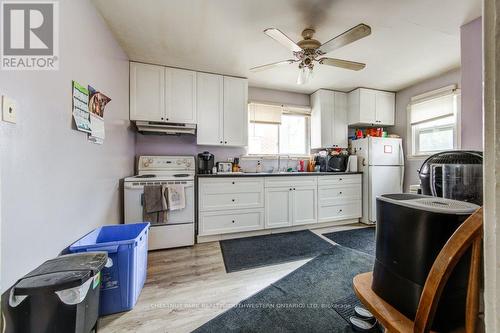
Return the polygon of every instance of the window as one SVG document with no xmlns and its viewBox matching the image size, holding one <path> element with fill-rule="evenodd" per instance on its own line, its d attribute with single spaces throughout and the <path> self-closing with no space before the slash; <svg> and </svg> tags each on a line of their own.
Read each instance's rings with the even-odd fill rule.
<svg viewBox="0 0 500 333">
<path fill-rule="evenodd" d="M 408 108 L 409 118 L 409 145 L 413 156 L 423 156 L 432 154 L 440 151 L 458 149 L 460 148 L 459 117 L 459 101 L 460 93 L 456 86 L 448 86 L 428 93 L 413 97 Z"/>
<path fill-rule="evenodd" d="M 291 112 L 281 106 L 251 103 L 249 106 L 249 139 L 248 154 L 253 155 L 277 155 L 281 154 L 290 155 L 305 155 L 309 154 L 309 115 L 304 112 Z"/>
</svg>

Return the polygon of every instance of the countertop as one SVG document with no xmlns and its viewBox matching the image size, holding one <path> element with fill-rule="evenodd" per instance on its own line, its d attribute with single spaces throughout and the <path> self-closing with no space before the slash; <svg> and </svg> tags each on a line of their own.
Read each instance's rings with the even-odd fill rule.
<svg viewBox="0 0 500 333">
<path fill-rule="evenodd" d="M 296 172 L 278 173 L 274 173 L 263 172 L 259 173 L 229 173 L 207 174 L 197 174 L 196 177 L 203 177 L 201 178 L 208 177 L 264 177 L 297 176 L 317 176 L 340 175 L 345 175 L 362 174 L 362 172 Z"/>
</svg>

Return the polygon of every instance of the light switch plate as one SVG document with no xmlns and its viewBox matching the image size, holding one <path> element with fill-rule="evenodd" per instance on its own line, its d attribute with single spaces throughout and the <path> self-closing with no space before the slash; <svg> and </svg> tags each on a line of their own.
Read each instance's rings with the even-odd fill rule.
<svg viewBox="0 0 500 333">
<path fill-rule="evenodd" d="M 17 111 L 16 102 L 8 97 L 4 95 L 3 97 L 2 95 L 2 120 L 6 122 L 15 123 L 16 123 L 16 117 Z"/>
</svg>

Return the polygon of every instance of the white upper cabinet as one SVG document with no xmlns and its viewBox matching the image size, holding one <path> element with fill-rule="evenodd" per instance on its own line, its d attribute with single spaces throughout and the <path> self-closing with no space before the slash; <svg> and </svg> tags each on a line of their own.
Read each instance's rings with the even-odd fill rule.
<svg viewBox="0 0 500 333">
<path fill-rule="evenodd" d="M 246 146 L 248 143 L 248 83 L 247 79 L 244 79 L 232 77 L 224 77 L 223 83 L 224 95 L 223 99 L 224 109 L 223 125 L 224 137 L 224 145 L 237 146 Z"/>
<path fill-rule="evenodd" d="M 153 65 L 130 62 L 130 120 L 167 122 L 176 123 L 196 123 L 196 72 L 192 71 Z"/>
<path fill-rule="evenodd" d="M 165 115 L 166 121 L 176 123 L 185 123 L 196 124 L 196 72 L 187 70 L 172 68 L 165 68 L 165 77 L 166 83 L 165 96 L 166 110 Z"/>
<path fill-rule="evenodd" d="M 224 104 L 223 99 L 224 93 L 223 95 L 224 88 L 223 84 L 224 80 L 222 75 L 209 74 L 205 73 L 197 73 L 197 117 L 198 121 L 197 130 L 197 144 L 202 145 L 220 145 L 224 143 L 223 128 Z"/>
<path fill-rule="evenodd" d="M 153 121 L 164 121 L 165 113 L 165 74 L 164 67 L 139 63 L 130 63 L 130 120 Z"/>
<path fill-rule="evenodd" d="M 348 125 L 354 125 L 377 126 L 394 126 L 395 102 L 395 93 L 363 88 L 358 88 L 348 94 Z"/>
<path fill-rule="evenodd" d="M 341 92 L 337 92 L 321 89 L 311 95 L 311 105 L 312 109 L 311 116 L 311 148 L 315 149 L 320 148 L 324 148 L 339 147 L 344 148 L 348 147 L 347 136 L 347 95 Z"/>
<path fill-rule="evenodd" d="M 197 117 L 198 121 L 197 130 L 197 144 L 201 145 L 246 146 L 248 139 L 248 83 L 246 79 L 203 73 L 197 73 Z"/>
<path fill-rule="evenodd" d="M 395 93 L 382 91 L 378 91 L 376 95 L 376 120 L 381 124 L 386 126 L 390 126 L 395 124 Z"/>
</svg>

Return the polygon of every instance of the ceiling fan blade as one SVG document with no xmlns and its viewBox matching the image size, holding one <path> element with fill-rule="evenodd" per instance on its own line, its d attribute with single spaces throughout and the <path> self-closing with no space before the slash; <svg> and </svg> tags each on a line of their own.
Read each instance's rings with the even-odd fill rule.
<svg viewBox="0 0 500 333">
<path fill-rule="evenodd" d="M 269 28 L 264 30 L 264 33 L 268 36 L 272 38 L 290 50 L 296 52 L 302 51 L 302 49 L 298 45 L 282 32 L 278 29 L 274 28 Z"/>
<path fill-rule="evenodd" d="M 299 60 L 288 59 L 290 60 L 286 60 L 269 64 L 259 66 L 251 68 L 250 71 L 255 72 L 257 72 L 269 69 L 283 65 L 287 64 L 291 64 L 298 61 Z"/>
<path fill-rule="evenodd" d="M 358 71 L 364 69 L 366 66 L 366 64 L 362 63 L 332 58 L 321 58 L 317 61 L 321 64 L 352 70 Z"/>
<path fill-rule="evenodd" d="M 371 27 L 362 23 L 350 29 L 335 37 L 321 45 L 319 51 L 325 54 L 344 46 L 356 41 L 367 36 L 371 34 Z"/>
</svg>

